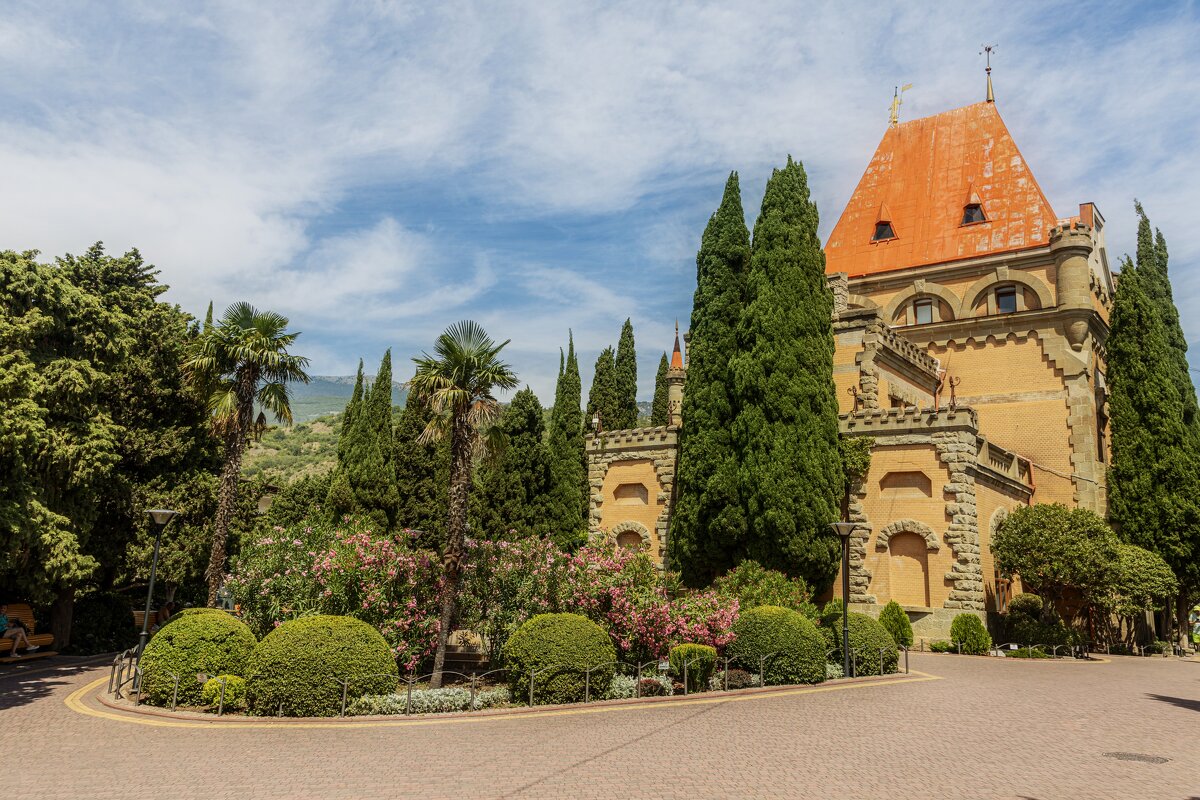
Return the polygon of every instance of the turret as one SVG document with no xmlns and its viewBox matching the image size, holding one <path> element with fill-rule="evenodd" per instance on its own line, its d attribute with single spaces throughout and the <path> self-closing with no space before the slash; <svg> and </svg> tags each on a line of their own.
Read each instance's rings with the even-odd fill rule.
<svg viewBox="0 0 1200 800">
<path fill-rule="evenodd" d="M 676 321 L 675 341 L 669 368 L 666 377 L 668 385 L 668 424 L 672 427 L 680 427 L 682 423 L 682 409 L 683 393 L 686 371 L 681 351 L 678 326 Z"/>
<path fill-rule="evenodd" d="M 1088 320 L 1093 310 L 1090 285 L 1090 269 L 1088 261 L 1093 247 L 1090 227 L 1080 222 L 1073 222 L 1057 226 L 1050 231 L 1049 238 L 1051 253 L 1055 259 L 1057 276 L 1057 300 L 1059 312 L 1065 312 L 1064 333 L 1071 347 L 1077 351 L 1081 350 L 1088 333 Z"/>
</svg>

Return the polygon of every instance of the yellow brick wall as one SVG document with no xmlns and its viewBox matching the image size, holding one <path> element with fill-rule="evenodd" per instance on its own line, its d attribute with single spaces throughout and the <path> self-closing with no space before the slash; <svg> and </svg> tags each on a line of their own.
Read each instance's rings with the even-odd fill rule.
<svg viewBox="0 0 1200 800">
<path fill-rule="evenodd" d="M 607 472 L 602 486 L 601 527 L 608 530 L 623 522 L 630 521 L 639 523 L 650 532 L 651 540 L 649 555 L 657 562 L 661 563 L 661 545 L 656 534 L 656 523 L 664 505 L 658 500 L 661 489 L 652 460 L 648 459 L 613 461 Z M 645 489 L 647 502 L 643 503 L 636 498 L 617 499 L 617 488 L 626 484 L 642 485 Z"/>
<path fill-rule="evenodd" d="M 965 302 L 970 298 L 966 296 L 979 280 L 990 275 L 994 275 L 994 269 L 989 269 L 954 277 L 950 276 L 940 276 L 935 280 L 926 279 L 926 286 L 934 285 L 944 287 L 953 293 L 960 303 Z M 913 283 L 910 281 L 874 289 L 866 289 L 859 283 L 851 283 L 851 292 L 870 299 L 882 310 L 887 308 L 890 303 L 899 296 L 909 296 L 913 290 Z M 1045 284 L 1054 300 L 1051 307 L 1056 303 L 1056 268 L 1052 260 L 1040 265 L 1010 270 L 1010 275 L 1026 275 Z M 898 321 L 886 320 L 890 323 L 902 325 L 907 321 L 902 319 Z M 956 307 L 952 311 L 957 318 L 960 309 Z M 986 313 L 986 304 L 982 307 Z"/>
</svg>

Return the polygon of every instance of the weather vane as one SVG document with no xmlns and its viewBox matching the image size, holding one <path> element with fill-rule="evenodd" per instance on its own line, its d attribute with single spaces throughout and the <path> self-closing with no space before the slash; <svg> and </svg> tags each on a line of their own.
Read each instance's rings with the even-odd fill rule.
<svg viewBox="0 0 1200 800">
<path fill-rule="evenodd" d="M 902 93 L 912 88 L 913 84 L 906 84 L 901 87 L 894 87 L 894 95 L 890 106 L 889 127 L 896 127 L 899 123 L 899 108 L 902 103 Z"/>
<path fill-rule="evenodd" d="M 987 90 L 986 101 L 990 103 L 995 102 L 991 76 L 992 69 L 990 65 L 990 55 L 997 49 L 997 45 L 993 44 L 985 44 L 979 54 L 985 55 L 985 70 L 987 77 Z"/>
</svg>

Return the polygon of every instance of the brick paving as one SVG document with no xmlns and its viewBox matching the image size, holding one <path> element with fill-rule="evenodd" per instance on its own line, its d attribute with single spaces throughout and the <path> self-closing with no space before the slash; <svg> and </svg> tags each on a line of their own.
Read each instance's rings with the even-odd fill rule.
<svg viewBox="0 0 1200 800">
<path fill-rule="evenodd" d="M 1200 662 L 1115 657 L 1109 665 L 1033 662 L 914 654 L 911 665 L 942 680 L 707 704 L 661 705 L 593 714 L 534 716 L 445 725 L 345 728 L 170 728 L 86 716 L 65 706 L 66 695 L 108 672 L 101 668 L 64 665 L 23 676 L 0 670 L 0 750 L 6 754 L 5 795 L 20 798 L 663 798 L 1083 798 L 1194 798 L 1200 795 Z M 1171 759 L 1161 764 L 1115 760 L 1106 752 L 1130 752 Z"/>
</svg>

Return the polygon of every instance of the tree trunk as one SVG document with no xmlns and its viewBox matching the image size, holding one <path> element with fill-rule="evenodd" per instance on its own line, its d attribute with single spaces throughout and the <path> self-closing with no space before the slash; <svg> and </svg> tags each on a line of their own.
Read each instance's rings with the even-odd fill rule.
<svg viewBox="0 0 1200 800">
<path fill-rule="evenodd" d="M 1176 644 L 1182 649 L 1187 650 L 1192 648 L 1191 635 L 1191 626 L 1189 622 L 1190 605 L 1189 600 L 1189 593 L 1185 590 L 1181 590 L 1177 598 L 1176 620 L 1178 635 Z"/>
<path fill-rule="evenodd" d="M 236 420 L 229 422 L 225 432 L 225 463 L 222 470 L 209 563 L 205 573 L 208 585 L 207 606 L 216 608 L 218 592 L 225 570 L 227 540 L 235 512 L 240 479 L 241 462 L 245 446 L 252 425 L 254 396 L 258 381 L 258 369 L 251 367 L 246 367 L 238 370 L 235 377 L 238 408 Z"/>
<path fill-rule="evenodd" d="M 457 596 L 461 581 L 467 523 L 468 495 L 471 477 L 471 427 L 465 413 L 455 414 L 452 432 L 451 447 L 452 459 L 449 498 L 449 521 L 446 547 L 443 556 L 444 574 L 438 642 L 430 684 L 431 689 L 442 687 L 446 648 L 451 625 L 457 610 Z"/>
<path fill-rule="evenodd" d="M 50 632 L 54 637 L 53 647 L 60 650 L 66 648 L 70 645 L 70 641 L 75 595 L 75 588 L 73 584 L 59 588 L 51 607 L 50 616 Z"/>
</svg>

